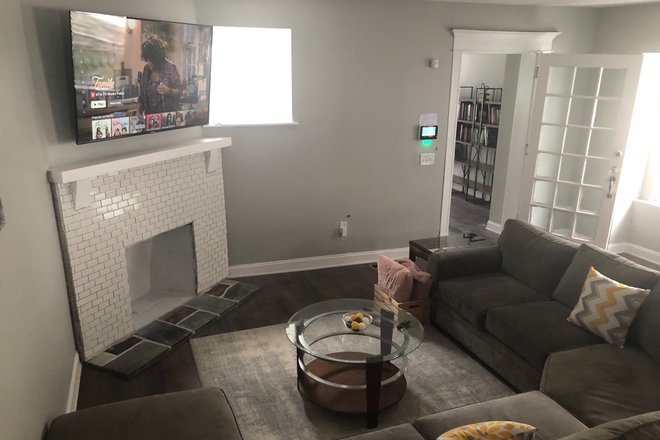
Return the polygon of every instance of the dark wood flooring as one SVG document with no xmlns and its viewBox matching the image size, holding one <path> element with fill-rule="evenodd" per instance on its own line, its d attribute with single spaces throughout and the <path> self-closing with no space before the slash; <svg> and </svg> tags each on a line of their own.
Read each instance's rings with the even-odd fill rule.
<svg viewBox="0 0 660 440">
<path fill-rule="evenodd" d="M 373 298 L 373 286 L 377 280 L 377 271 L 368 265 L 359 265 L 290 273 L 240 278 L 243 281 L 263 286 L 263 289 L 250 297 L 238 308 L 229 312 L 225 317 L 202 332 L 199 337 L 284 323 L 298 310 L 312 303 L 331 299 L 346 298 Z M 78 410 L 103 404 L 151 395 L 201 388 L 190 345 L 187 341 L 166 357 L 130 381 L 118 378 L 108 373 L 83 365 L 78 403 Z"/>
<path fill-rule="evenodd" d="M 474 204 L 471 202 L 465 202 L 465 194 L 453 194 L 451 202 L 450 221 L 449 231 L 451 234 L 474 233 L 482 235 L 489 218 L 489 205 L 485 204 Z"/>
</svg>

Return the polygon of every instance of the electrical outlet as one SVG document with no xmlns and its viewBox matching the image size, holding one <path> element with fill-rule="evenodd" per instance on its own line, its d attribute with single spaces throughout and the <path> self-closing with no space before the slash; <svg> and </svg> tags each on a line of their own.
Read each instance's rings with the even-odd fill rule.
<svg viewBox="0 0 660 440">
<path fill-rule="evenodd" d="M 420 157 L 420 166 L 433 165 L 434 163 L 435 158 L 435 154 L 433 153 L 427 153 L 425 154 L 421 154 Z"/>
</svg>

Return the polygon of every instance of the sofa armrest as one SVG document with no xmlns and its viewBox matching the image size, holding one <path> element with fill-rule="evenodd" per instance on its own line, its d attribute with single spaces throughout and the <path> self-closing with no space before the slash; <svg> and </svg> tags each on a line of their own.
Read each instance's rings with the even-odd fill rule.
<svg viewBox="0 0 660 440">
<path fill-rule="evenodd" d="M 193 390 L 145 397 L 98 406 L 59 416 L 53 420 L 46 440 L 144 440 L 148 439 L 171 440 L 191 439 L 200 440 L 241 440 L 241 435 L 232 410 L 223 391 L 218 388 L 205 388 Z"/>
<path fill-rule="evenodd" d="M 500 272 L 502 264 L 502 255 L 499 246 L 494 245 L 491 246 L 463 249 L 432 254 L 428 260 L 428 271 L 432 274 L 434 287 L 440 281 L 452 278 Z"/>
</svg>

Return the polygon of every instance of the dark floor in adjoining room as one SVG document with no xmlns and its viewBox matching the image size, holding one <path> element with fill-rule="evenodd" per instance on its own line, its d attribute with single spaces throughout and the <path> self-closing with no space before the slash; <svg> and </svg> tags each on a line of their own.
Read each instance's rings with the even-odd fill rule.
<svg viewBox="0 0 660 440">
<path fill-rule="evenodd" d="M 489 218 L 489 213 L 490 209 L 488 204 L 476 204 L 465 201 L 465 195 L 461 193 L 452 194 L 450 216 L 450 223 L 449 230 L 450 234 L 476 233 L 482 236 Z"/>
</svg>

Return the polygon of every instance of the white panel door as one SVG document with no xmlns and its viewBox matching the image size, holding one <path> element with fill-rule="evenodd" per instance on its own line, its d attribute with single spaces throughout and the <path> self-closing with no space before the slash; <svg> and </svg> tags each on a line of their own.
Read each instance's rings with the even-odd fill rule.
<svg viewBox="0 0 660 440">
<path fill-rule="evenodd" d="M 568 55 L 550 54 L 539 56 L 539 65 L 523 180 L 524 184 L 520 218 L 550 232 L 578 242 L 589 242 L 604 248 L 607 244 L 616 194 L 616 188 L 623 161 L 641 68 L 643 56 L 611 55 Z"/>
</svg>

